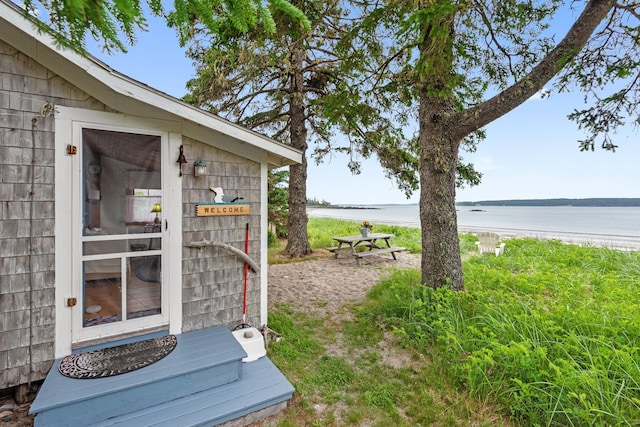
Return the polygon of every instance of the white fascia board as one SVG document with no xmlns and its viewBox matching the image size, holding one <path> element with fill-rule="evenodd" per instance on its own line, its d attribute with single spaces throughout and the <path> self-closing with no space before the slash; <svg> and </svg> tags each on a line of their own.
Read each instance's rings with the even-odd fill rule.
<svg viewBox="0 0 640 427">
<path fill-rule="evenodd" d="M 250 155 L 257 150 L 267 152 L 270 162 L 280 166 L 293 164 L 302 162 L 302 155 L 299 151 L 252 131 L 187 104 L 168 95 L 150 88 L 141 86 L 139 83 L 123 79 L 121 75 L 108 72 L 103 68 L 93 66 L 86 71 L 108 85 L 113 91 L 126 97 L 122 102 L 114 105 L 116 110 L 132 114 L 139 114 L 145 108 L 136 103 L 132 105 L 131 98 L 147 106 L 152 106 L 156 108 L 149 110 L 149 114 L 157 115 L 159 110 L 172 116 L 173 120 L 180 119 L 184 121 L 183 133 L 203 142 L 231 152 L 238 152 L 237 141 L 249 145 L 245 151 L 247 157 L 257 161 L 260 156 Z M 226 145 L 218 145 L 219 139 L 215 137 L 216 133 L 228 136 L 236 140 L 236 144 Z"/>
</svg>

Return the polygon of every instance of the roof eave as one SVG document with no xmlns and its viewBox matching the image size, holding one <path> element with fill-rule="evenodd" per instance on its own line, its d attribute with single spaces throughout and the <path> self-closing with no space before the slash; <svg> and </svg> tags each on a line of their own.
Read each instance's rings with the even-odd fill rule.
<svg viewBox="0 0 640 427">
<path fill-rule="evenodd" d="M 93 56 L 83 56 L 67 48 L 58 48 L 50 34 L 39 33 L 34 24 L 24 17 L 22 10 L 14 4 L 5 0 L 0 0 L 0 38 L 6 41 L 50 70 L 115 110 L 127 114 L 158 118 L 183 122 L 182 131 L 186 136 L 198 137 L 203 142 L 217 147 L 215 133 L 222 134 L 249 145 L 252 149 L 247 152 L 265 151 L 268 165 L 272 168 L 292 165 L 302 162 L 302 153 L 298 150 L 190 105 L 172 96 L 146 85 L 118 72 Z M 211 137 L 201 139 L 203 134 L 211 133 Z M 256 155 L 254 160 L 259 160 L 265 156 Z"/>
</svg>

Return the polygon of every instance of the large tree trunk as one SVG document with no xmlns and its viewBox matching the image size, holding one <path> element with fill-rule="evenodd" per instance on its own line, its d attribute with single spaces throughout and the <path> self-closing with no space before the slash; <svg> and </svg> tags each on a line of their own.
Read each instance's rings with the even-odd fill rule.
<svg viewBox="0 0 640 427">
<path fill-rule="evenodd" d="M 291 72 L 290 81 L 291 85 L 290 104 L 290 138 L 291 146 L 302 151 L 302 164 L 290 166 L 289 189 L 288 202 L 289 206 L 288 229 L 288 240 L 286 251 L 291 257 L 299 257 L 313 253 L 308 241 L 307 226 L 308 219 L 306 211 L 307 197 L 306 189 L 307 171 L 306 151 L 308 147 L 307 142 L 307 130 L 305 124 L 305 116 L 303 86 L 303 76 L 302 69 L 304 52 L 299 44 L 295 44 L 292 49 L 291 56 Z"/>
<path fill-rule="evenodd" d="M 446 285 L 456 290 L 464 289 L 464 279 L 462 271 L 455 204 L 455 195 L 456 173 L 460 139 L 455 140 L 453 129 L 456 126 L 453 87 L 450 77 L 453 73 L 453 65 L 454 13 L 448 12 L 442 14 L 435 19 L 427 21 L 424 31 L 425 37 L 420 46 L 422 69 L 419 99 L 420 192 L 420 216 L 422 227 L 422 283 L 435 289 Z"/>
<path fill-rule="evenodd" d="M 420 47 L 425 72 L 419 86 L 420 90 L 419 138 L 420 146 L 420 216 L 422 224 L 422 283 L 434 288 L 445 286 L 458 290 L 464 289 L 455 206 L 455 175 L 459 146 L 462 138 L 502 116 L 524 102 L 548 82 L 583 48 L 586 42 L 615 4 L 614 0 L 590 0 L 582 13 L 561 42 L 526 76 L 510 87 L 492 98 L 465 111 L 455 113 L 452 103 L 451 83 L 447 78 L 453 75 L 452 66 L 453 15 L 442 15 L 440 20 L 427 21 L 424 33 L 425 37 Z"/>
<path fill-rule="evenodd" d="M 433 288 L 448 286 L 456 290 L 464 289 L 464 280 L 462 272 L 455 203 L 456 163 L 457 165 L 459 141 L 452 140 L 451 117 L 453 107 L 449 101 L 434 97 L 428 97 L 423 89 L 420 99 L 419 129 L 420 155 L 420 216 L 422 227 L 422 283 Z"/>
<path fill-rule="evenodd" d="M 420 86 L 419 136 L 420 148 L 420 215 L 422 226 L 422 283 L 433 288 L 448 286 L 456 290 L 464 289 L 455 205 L 455 177 L 459 146 L 462 138 L 515 108 L 540 89 L 584 46 L 589 37 L 612 8 L 614 0 L 590 0 L 579 18 L 562 41 L 530 73 L 515 84 L 491 99 L 464 112 L 456 113 L 452 101 L 451 82 L 453 58 L 453 15 L 442 14 L 439 20 L 429 21 L 424 30 L 425 37 L 420 47 L 424 73 Z"/>
</svg>

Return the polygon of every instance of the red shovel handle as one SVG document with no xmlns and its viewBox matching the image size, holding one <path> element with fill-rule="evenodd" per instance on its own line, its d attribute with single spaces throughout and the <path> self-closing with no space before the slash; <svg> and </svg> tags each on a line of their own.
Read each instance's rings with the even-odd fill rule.
<svg viewBox="0 0 640 427">
<path fill-rule="evenodd" d="M 248 269 L 249 265 L 246 261 L 244 264 L 244 280 L 243 313 L 243 323 L 246 323 L 247 299 L 247 285 Z M 248 256 L 249 248 L 249 223 L 246 224 L 245 248 L 245 252 Z"/>
</svg>

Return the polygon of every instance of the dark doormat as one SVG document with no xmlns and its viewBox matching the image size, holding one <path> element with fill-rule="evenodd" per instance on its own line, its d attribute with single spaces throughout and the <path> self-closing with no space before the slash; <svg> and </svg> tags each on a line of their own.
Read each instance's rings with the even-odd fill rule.
<svg viewBox="0 0 640 427">
<path fill-rule="evenodd" d="M 177 344 L 177 339 L 175 335 L 168 335 L 162 337 L 81 353 L 69 355 L 62 359 L 58 368 L 61 374 L 74 379 L 92 379 L 113 376 L 133 371 L 155 363 L 171 353 Z"/>
</svg>

